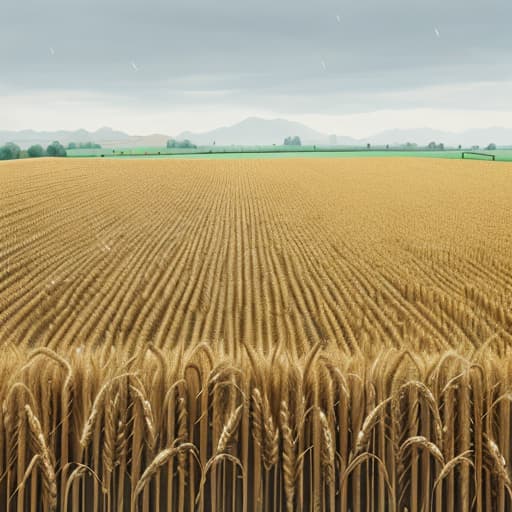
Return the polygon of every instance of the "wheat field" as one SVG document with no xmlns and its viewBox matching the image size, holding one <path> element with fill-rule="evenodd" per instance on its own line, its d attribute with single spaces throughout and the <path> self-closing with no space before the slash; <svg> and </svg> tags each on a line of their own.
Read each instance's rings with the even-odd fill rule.
<svg viewBox="0 0 512 512">
<path fill-rule="evenodd" d="M 512 511 L 512 410 L 512 165 L 488 162 L 377 158 L 373 159 L 157 160 L 39 159 L 0 164 L 0 511 L 12 511 L 345 512 Z"/>
</svg>

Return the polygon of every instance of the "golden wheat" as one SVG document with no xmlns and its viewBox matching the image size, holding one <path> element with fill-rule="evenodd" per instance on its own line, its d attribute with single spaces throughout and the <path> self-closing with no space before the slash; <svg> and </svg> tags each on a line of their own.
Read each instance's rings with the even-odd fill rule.
<svg viewBox="0 0 512 512">
<path fill-rule="evenodd" d="M 409 159 L 319 160 L 41 160 L 0 164 L 0 511 L 67 511 L 288 512 L 512 510 L 511 440 L 512 352 L 512 167 L 507 164 Z"/>
</svg>

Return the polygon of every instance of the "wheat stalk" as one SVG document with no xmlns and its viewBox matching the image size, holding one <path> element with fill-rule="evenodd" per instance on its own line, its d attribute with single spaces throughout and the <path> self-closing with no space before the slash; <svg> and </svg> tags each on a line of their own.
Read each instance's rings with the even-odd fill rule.
<svg viewBox="0 0 512 512">
<path fill-rule="evenodd" d="M 217 449 L 217 453 L 224 452 L 234 436 L 240 422 L 243 412 L 244 405 L 242 404 L 233 411 L 228 420 L 222 431 L 218 444 Z"/>
<path fill-rule="evenodd" d="M 364 447 L 368 445 L 371 433 L 375 427 L 384 411 L 385 408 L 392 399 L 391 397 L 382 401 L 376 406 L 373 409 L 367 416 L 364 421 L 360 431 L 359 431 L 356 442 L 356 446 L 354 451 L 355 455 L 359 454 L 363 451 Z"/>
<path fill-rule="evenodd" d="M 185 452 L 191 452 L 196 455 L 197 449 L 193 443 L 183 443 L 175 447 L 167 448 L 159 452 L 154 458 L 138 480 L 133 492 L 133 501 L 135 501 L 144 488 L 161 467 L 167 463 L 171 458 Z"/>
<path fill-rule="evenodd" d="M 40 423 L 29 405 L 25 405 L 25 409 L 32 441 L 34 446 L 34 450 L 39 457 L 38 461 L 43 475 L 43 486 L 47 499 L 48 506 L 51 512 L 57 509 L 57 487 L 55 471 Z"/>
</svg>

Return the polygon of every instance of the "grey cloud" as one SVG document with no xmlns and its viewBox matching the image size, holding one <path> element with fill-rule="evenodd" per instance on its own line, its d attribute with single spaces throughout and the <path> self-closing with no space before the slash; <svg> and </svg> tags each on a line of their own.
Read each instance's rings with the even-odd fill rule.
<svg viewBox="0 0 512 512">
<path fill-rule="evenodd" d="M 291 1 L 192 0 L 187 2 L 91 0 L 87 3 L 67 0 L 4 0 L 0 22 L 0 45 L 3 49 L 4 62 L 0 75 L 0 92 L 7 95 L 15 91 L 63 89 L 121 95 L 141 104 L 161 101 L 198 103 L 209 101 L 265 106 L 284 105 L 292 111 L 332 110 L 333 106 L 340 112 L 375 109 L 388 98 L 393 104 L 400 104 L 399 91 L 419 90 L 416 96 L 408 94 L 401 106 L 436 106 L 447 101 L 436 95 L 421 96 L 421 88 L 489 80 L 506 82 L 511 79 L 512 39 L 509 34 L 512 4 L 509 0 L 435 0 L 428 2 L 415 0 Z M 500 96 L 499 103 L 512 106 L 512 101 Z M 473 97 L 468 92 L 462 99 L 470 103 Z M 231 91 L 227 94 L 215 95 L 213 91 Z M 202 97 L 189 91 L 204 91 Z"/>
</svg>

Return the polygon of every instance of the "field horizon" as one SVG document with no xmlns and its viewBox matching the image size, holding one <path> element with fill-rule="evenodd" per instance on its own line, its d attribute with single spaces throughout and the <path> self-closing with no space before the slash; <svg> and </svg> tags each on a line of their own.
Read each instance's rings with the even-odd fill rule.
<svg viewBox="0 0 512 512">
<path fill-rule="evenodd" d="M 209 146 L 192 149 L 170 149 L 163 147 L 135 147 L 113 150 L 109 148 L 94 149 L 90 150 L 84 149 L 68 150 L 67 158 L 113 158 L 126 160 L 131 158 L 160 159 L 214 159 L 305 158 L 425 158 L 452 159 L 462 159 L 462 154 L 466 154 L 466 159 L 483 160 L 491 160 L 490 156 L 497 162 L 512 162 L 512 149 L 487 150 L 483 149 L 454 149 L 432 150 L 424 149 L 408 150 L 393 148 L 387 149 L 383 147 L 370 149 L 360 148 L 343 148 L 335 149 L 324 147 L 303 146 L 294 149 L 289 146 L 276 147 L 272 146 L 223 147 Z"/>
</svg>

